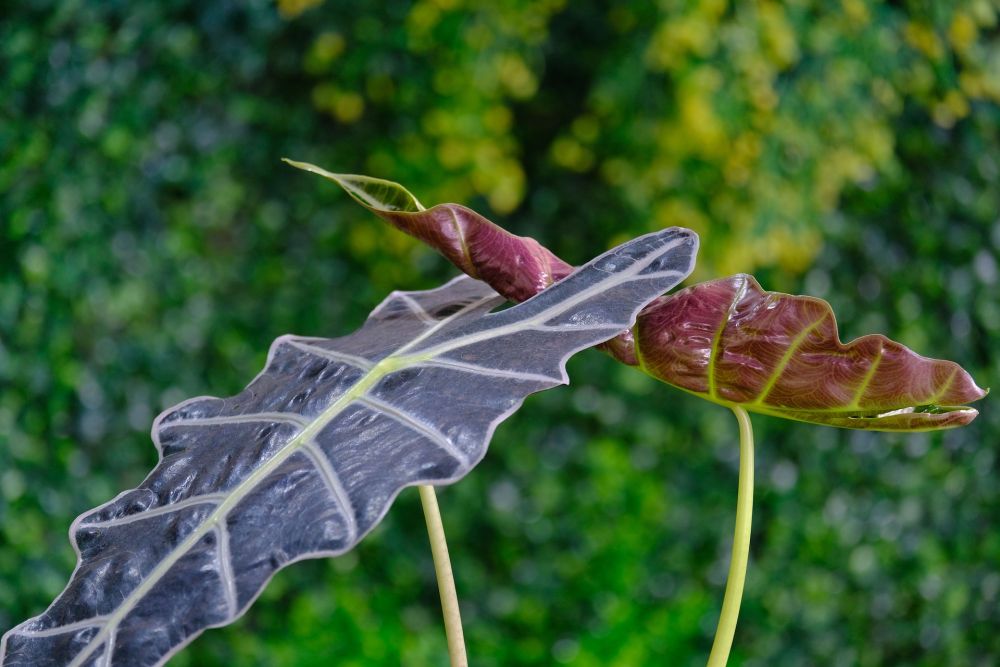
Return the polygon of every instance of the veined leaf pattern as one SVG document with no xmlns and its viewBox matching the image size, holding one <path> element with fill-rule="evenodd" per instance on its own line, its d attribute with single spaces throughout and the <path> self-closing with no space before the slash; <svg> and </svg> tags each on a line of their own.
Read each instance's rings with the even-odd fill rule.
<svg viewBox="0 0 1000 667">
<path fill-rule="evenodd" d="M 355 333 L 336 339 L 283 336 L 272 345 L 265 368 L 242 392 L 230 398 L 196 397 L 166 411 L 154 421 L 153 436 L 161 461 L 138 487 L 77 518 L 70 531 L 79 562 L 65 590 L 44 613 L 7 632 L 0 646 L 0 664 L 69 666 L 158 665 L 207 628 L 229 624 L 246 610 L 277 570 L 299 559 L 337 555 L 350 549 L 381 520 L 395 496 L 407 485 L 453 483 L 482 459 L 495 426 L 515 410 L 528 394 L 566 382 L 564 363 L 572 353 L 601 342 L 630 326 L 643 304 L 679 283 L 692 269 L 698 238 L 688 230 L 672 229 L 642 237 L 608 252 L 525 303 L 491 314 L 504 299 L 483 283 L 464 276 L 429 292 L 393 292 Z"/>
<path fill-rule="evenodd" d="M 840 342 L 834 312 L 828 303 L 817 298 L 764 291 L 751 276 L 742 274 L 695 285 L 659 299 L 646 309 L 635 327 L 635 338 L 642 367 L 650 375 L 712 401 L 800 421 L 871 430 L 910 431 L 956 427 L 969 423 L 979 413 L 965 404 L 985 396 L 966 371 L 953 362 L 923 357 L 882 335 L 868 335 L 846 344 Z"/>
</svg>

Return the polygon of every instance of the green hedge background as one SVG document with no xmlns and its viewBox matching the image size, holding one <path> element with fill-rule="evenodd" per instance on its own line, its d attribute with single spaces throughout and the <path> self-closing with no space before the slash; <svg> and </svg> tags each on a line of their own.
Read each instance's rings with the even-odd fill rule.
<svg viewBox="0 0 1000 667">
<path fill-rule="evenodd" d="M 997 1 L 931 2 L 568 2 L 561 0 L 278 1 L 137 3 L 30 0 L 5 7 L 0 25 L 0 631 L 42 610 L 64 585 L 75 561 L 65 533 L 73 516 L 138 483 L 156 458 L 147 432 L 155 413 L 191 395 L 236 393 L 262 366 L 270 341 L 279 334 L 338 335 L 353 330 L 388 290 L 432 287 L 455 273 L 444 261 L 360 210 L 332 185 L 279 163 L 281 155 L 401 181 L 425 202 L 461 201 L 578 264 L 628 237 L 677 223 L 700 232 L 704 247 L 695 280 L 753 271 L 767 288 L 812 294 L 832 301 L 845 339 L 880 331 L 928 355 L 957 359 L 988 387 L 1000 372 L 1000 298 L 1000 36 Z M 572 386 L 533 397 L 497 434 L 486 460 L 463 483 L 440 492 L 474 665 L 703 665 L 721 603 L 736 498 L 737 430 L 731 415 L 587 351 L 571 361 Z M 758 417 L 757 499 L 750 571 L 732 665 L 994 665 L 1000 662 L 1000 415 L 989 398 L 972 427 L 942 434 L 891 435 L 843 431 Z M 298 564 L 280 574 L 241 622 L 204 634 L 170 663 L 178 665 L 425 665 L 447 663 L 435 586 L 416 491 L 408 491 L 373 535 L 346 557 Z"/>
</svg>

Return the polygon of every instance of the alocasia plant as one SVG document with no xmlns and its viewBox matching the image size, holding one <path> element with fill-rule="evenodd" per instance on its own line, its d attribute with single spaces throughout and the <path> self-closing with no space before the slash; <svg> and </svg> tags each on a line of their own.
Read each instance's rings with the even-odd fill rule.
<svg viewBox="0 0 1000 667">
<path fill-rule="evenodd" d="M 615 358 L 671 385 L 732 409 L 740 425 L 740 467 L 736 525 L 730 571 L 717 633 L 709 659 L 709 667 L 725 666 L 735 630 L 749 549 L 753 477 L 753 436 L 747 410 L 796 420 L 849 428 L 894 431 L 916 431 L 964 426 L 977 416 L 977 410 L 963 405 L 986 395 L 963 369 L 953 362 L 925 358 L 880 335 L 865 336 L 846 345 L 840 343 L 832 307 L 820 299 L 764 291 L 751 276 L 738 275 L 703 283 L 655 300 L 640 313 L 634 327 L 600 346 Z M 413 195 L 397 183 L 363 176 L 335 174 L 310 164 L 287 161 L 294 166 L 316 173 L 337 183 L 359 203 L 403 231 L 429 244 L 469 275 L 482 279 L 514 301 L 526 299 L 570 271 L 571 267 L 533 239 L 512 235 L 472 210 L 456 204 L 441 204 L 426 210 Z"/>
<path fill-rule="evenodd" d="M 724 665 L 732 639 L 748 549 L 752 474 L 752 434 L 745 410 L 834 426 L 889 430 L 918 430 L 960 426 L 974 419 L 976 411 L 963 405 L 984 395 L 964 370 L 950 362 L 926 359 L 879 335 L 840 344 L 831 308 L 819 299 L 764 292 L 751 277 L 741 275 L 696 285 L 658 299 L 691 271 L 698 240 L 692 232 L 674 228 L 637 239 L 575 270 L 531 238 L 514 236 L 467 208 L 451 203 L 426 209 L 403 186 L 379 179 L 332 174 L 311 165 L 292 163 L 335 180 L 363 206 L 434 247 L 468 275 L 430 292 L 393 292 L 357 333 L 338 339 L 278 338 L 263 372 L 241 393 L 228 399 L 194 398 L 160 415 L 152 431 L 162 460 L 139 487 L 78 518 L 71 529 L 80 562 L 67 588 L 47 611 L 6 633 L 0 646 L 2 665 L 157 665 L 208 627 L 228 624 L 246 609 L 276 570 L 298 559 L 344 553 L 382 518 L 396 494 L 405 486 L 450 483 L 465 475 L 484 455 L 493 428 L 529 394 L 566 381 L 563 364 L 571 353 L 596 344 L 620 361 L 686 391 L 734 409 L 741 427 L 740 486 L 732 567 L 710 665 Z M 523 304 L 490 314 L 506 298 Z"/>
<path fill-rule="evenodd" d="M 77 518 L 70 532 L 80 560 L 66 589 L 44 613 L 5 634 L 0 651 L 3 665 L 158 665 L 206 628 L 226 625 L 243 613 L 277 570 L 299 559 L 340 554 L 350 549 L 379 522 L 402 487 L 423 484 L 448 484 L 461 478 L 482 459 L 495 426 L 513 412 L 528 394 L 567 382 L 564 366 L 570 354 L 601 342 L 629 327 L 644 304 L 685 279 L 693 267 L 698 237 L 691 231 L 674 228 L 638 238 L 601 256 L 539 295 L 507 310 L 489 312 L 506 300 L 484 283 L 464 276 L 429 292 L 394 292 L 374 311 L 360 330 L 337 340 L 283 336 L 272 345 L 265 368 L 241 393 L 229 398 L 196 397 L 166 411 L 155 420 L 152 433 L 161 461 L 138 487 Z"/>
</svg>

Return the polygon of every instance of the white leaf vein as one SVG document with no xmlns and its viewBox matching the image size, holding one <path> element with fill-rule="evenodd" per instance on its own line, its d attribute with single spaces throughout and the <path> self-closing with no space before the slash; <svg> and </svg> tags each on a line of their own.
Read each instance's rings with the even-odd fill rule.
<svg viewBox="0 0 1000 667">
<path fill-rule="evenodd" d="M 436 358 L 414 364 L 416 366 L 434 367 L 467 372 L 496 378 L 549 383 L 561 383 L 561 378 L 541 374 L 498 369 L 460 361 L 448 359 Z"/>
<path fill-rule="evenodd" d="M 118 631 L 118 627 L 113 627 L 110 632 L 107 640 L 103 658 L 103 663 L 104 667 L 111 667 L 111 663 L 117 637 Z"/>
<path fill-rule="evenodd" d="M 232 563 L 229 540 L 229 533 L 227 528 L 221 520 L 214 527 L 217 540 L 217 556 L 219 560 L 219 577 L 222 585 L 229 618 L 234 617 L 238 611 L 238 598 L 236 588 L 235 576 Z"/>
<path fill-rule="evenodd" d="M 176 512 L 189 507 L 204 504 L 219 504 L 225 500 L 227 494 L 221 493 L 211 493 L 190 497 L 173 503 L 144 510 L 118 518 L 101 521 L 80 524 L 80 528 L 94 528 L 115 527 Z"/>
<path fill-rule="evenodd" d="M 59 635 L 91 627 L 102 626 L 106 621 L 108 617 L 104 615 L 101 615 L 55 627 L 42 630 L 20 630 L 15 628 L 11 633 L 17 635 L 31 637 L 46 637 Z"/>
<path fill-rule="evenodd" d="M 434 325 L 439 322 L 431 315 L 414 299 L 408 294 L 404 292 L 397 292 L 395 296 L 406 305 L 409 311 L 415 315 L 418 319 L 427 324 Z"/>
<path fill-rule="evenodd" d="M 358 530 L 356 516 L 348 494 L 344 487 L 339 475 L 334 469 L 325 455 L 314 441 L 304 443 L 301 450 L 310 460 L 319 475 L 335 500 L 344 518 L 348 534 L 346 540 L 348 544 L 353 542 L 357 537 Z"/>
<path fill-rule="evenodd" d="M 537 325 L 526 328 L 528 330 L 546 332 L 556 332 L 560 333 L 571 332 L 601 331 L 618 332 L 623 330 L 622 325 L 598 325 L 576 324 L 566 324 L 562 325 Z"/>
<path fill-rule="evenodd" d="M 344 352 L 331 350 L 306 343 L 299 340 L 289 339 L 284 342 L 295 348 L 312 355 L 325 358 L 352 366 L 365 371 L 371 370 L 374 366 L 373 362 L 365 358 Z"/>
<path fill-rule="evenodd" d="M 278 422 L 291 424 L 303 429 L 308 425 L 308 421 L 299 414 L 288 412 L 263 412 L 240 415 L 227 415 L 212 417 L 184 418 L 161 422 L 159 426 L 161 430 L 167 428 L 179 426 L 192 427 L 203 426 L 226 425 L 267 422 Z"/>
<path fill-rule="evenodd" d="M 414 431 L 430 440 L 462 465 L 466 467 L 469 463 L 467 455 L 456 447 L 450 439 L 438 430 L 416 418 L 412 415 L 370 395 L 366 395 L 359 398 L 359 402 L 391 418 L 398 423 Z"/>
</svg>

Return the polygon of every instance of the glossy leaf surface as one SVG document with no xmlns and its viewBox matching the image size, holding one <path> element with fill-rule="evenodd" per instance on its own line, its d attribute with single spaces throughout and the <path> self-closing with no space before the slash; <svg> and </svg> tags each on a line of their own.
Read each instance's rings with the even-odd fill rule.
<svg viewBox="0 0 1000 667">
<path fill-rule="evenodd" d="M 820 299 L 764 292 L 751 276 L 739 275 L 700 284 L 657 300 L 640 312 L 633 332 L 624 332 L 600 346 L 625 364 L 639 365 L 637 343 L 641 345 L 642 369 L 653 377 L 712 401 L 791 419 L 855 429 L 914 431 L 962 426 L 973 420 L 979 412 L 961 405 L 986 395 L 963 369 L 953 362 L 927 359 L 880 335 L 865 336 L 847 345 L 840 343 L 831 306 Z M 370 196 L 363 200 L 352 192 L 357 177 L 334 174 L 309 164 L 289 162 L 293 165 L 336 181 L 359 202 L 400 229 L 428 243 L 469 275 L 479 277 L 513 300 L 524 300 L 572 268 L 533 239 L 513 235 L 471 210 L 451 203 L 425 210 L 399 211 L 393 203 L 405 199 L 405 189 L 396 184 L 383 192 L 384 201 Z"/>
<path fill-rule="evenodd" d="M 962 405 L 986 395 L 965 371 L 953 362 L 926 358 L 881 335 L 866 335 L 846 345 L 840 342 L 832 307 L 821 299 L 764 291 L 750 275 L 739 275 L 695 285 L 650 304 L 637 324 L 634 332 L 642 368 L 652 376 L 713 401 L 786 418 L 850 428 L 912 431 L 965 425 L 978 415 L 976 410 Z"/>
<path fill-rule="evenodd" d="M 161 460 L 148 477 L 136 488 L 77 518 L 70 531 L 79 562 L 66 589 L 44 613 L 5 634 L 0 652 L 2 665 L 158 665 L 205 629 L 228 624 L 243 613 L 277 570 L 296 560 L 340 554 L 350 549 L 381 520 L 395 496 L 407 485 L 453 483 L 483 458 L 493 430 L 531 393 L 566 382 L 564 363 L 572 353 L 600 342 L 631 325 L 642 305 L 683 279 L 693 267 L 698 237 L 685 230 L 669 230 L 639 238 L 607 253 L 534 298 L 503 311 L 488 312 L 505 301 L 484 283 L 463 276 L 433 291 L 390 294 L 356 333 L 337 339 L 281 337 L 272 346 L 265 369 L 242 392 L 230 398 L 196 397 L 164 412 L 155 420 L 152 433 Z"/>
</svg>

